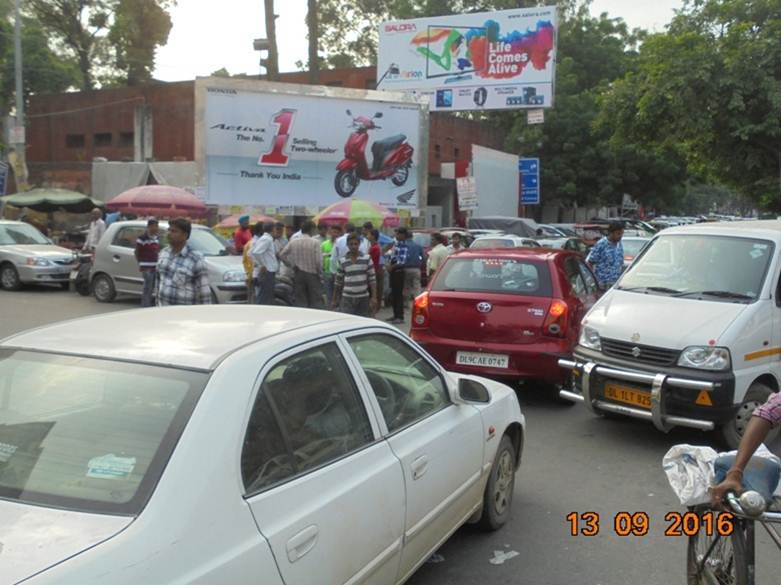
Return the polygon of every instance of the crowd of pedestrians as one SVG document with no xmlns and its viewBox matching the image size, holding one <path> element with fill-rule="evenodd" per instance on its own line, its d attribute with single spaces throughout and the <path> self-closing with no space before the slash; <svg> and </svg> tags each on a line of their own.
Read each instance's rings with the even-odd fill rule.
<svg viewBox="0 0 781 585">
<path fill-rule="evenodd" d="M 368 221 L 359 229 L 353 224 L 326 226 L 307 219 L 289 239 L 285 236 L 286 226 L 280 222 L 258 223 L 251 227 L 249 216 L 241 216 L 232 244 L 242 257 L 248 285 L 248 302 L 261 305 L 275 305 L 280 295 L 295 306 L 317 309 L 330 309 L 361 316 L 375 316 L 384 303 L 393 309 L 392 323 L 403 323 L 405 305 L 420 292 L 424 252 L 407 228 L 396 228 L 395 239 L 383 234 Z M 190 304 L 210 304 L 212 300 L 204 258 L 187 244 L 192 229 L 189 220 L 179 218 L 169 221 L 167 248 L 160 248 L 158 220 L 148 219 L 146 232 L 137 239 L 135 255 L 143 278 L 142 306 L 163 305 Z M 431 276 L 450 253 L 461 248 L 460 238 L 454 237 L 450 247 L 442 235 L 434 234 L 425 269 Z M 285 291 L 293 291 L 287 297 Z"/>
</svg>

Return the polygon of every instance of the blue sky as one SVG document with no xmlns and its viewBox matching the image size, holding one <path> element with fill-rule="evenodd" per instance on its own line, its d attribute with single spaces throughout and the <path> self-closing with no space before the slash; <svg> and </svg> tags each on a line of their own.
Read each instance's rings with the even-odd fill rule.
<svg viewBox="0 0 781 585">
<path fill-rule="evenodd" d="M 259 72 L 259 54 L 252 49 L 252 39 L 265 36 L 263 0 L 180 0 L 172 12 L 173 26 L 167 45 L 158 51 L 155 77 L 162 80 L 173 81 L 192 79 L 196 76 L 205 76 L 225 66 L 231 74 Z M 280 67 L 282 71 L 295 70 L 295 61 L 306 61 L 307 53 L 305 16 L 306 18 L 306 0 L 277 0 L 277 32 L 280 55 Z M 683 0 L 656 0 L 652 3 L 635 0 L 593 0 L 592 13 L 608 12 L 612 16 L 623 17 L 630 26 L 661 31 L 673 16 L 673 9 L 682 7 Z"/>
</svg>

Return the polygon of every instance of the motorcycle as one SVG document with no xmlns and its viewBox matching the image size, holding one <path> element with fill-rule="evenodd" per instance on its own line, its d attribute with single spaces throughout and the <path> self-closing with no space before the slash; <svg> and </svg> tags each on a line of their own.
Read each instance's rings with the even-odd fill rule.
<svg viewBox="0 0 781 585">
<path fill-rule="evenodd" d="M 413 148 L 406 142 L 407 138 L 404 134 L 399 134 L 374 142 L 371 147 L 373 158 L 371 169 L 368 164 L 365 152 L 369 137 L 369 130 L 382 129 L 373 121 L 383 116 L 379 111 L 371 118 L 360 116 L 354 117 L 350 127 L 355 129 L 348 138 L 344 149 L 345 157 L 336 167 L 337 172 L 334 183 L 336 192 L 342 197 L 350 197 L 355 191 L 360 181 L 385 180 L 390 178 L 394 185 L 402 187 L 407 181 L 412 163 Z M 345 110 L 348 116 L 353 116 L 350 110 Z"/>
</svg>

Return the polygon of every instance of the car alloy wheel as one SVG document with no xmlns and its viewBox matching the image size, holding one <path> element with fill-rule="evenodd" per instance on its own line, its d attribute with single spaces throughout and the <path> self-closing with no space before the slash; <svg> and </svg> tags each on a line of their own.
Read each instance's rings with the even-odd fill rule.
<svg viewBox="0 0 781 585">
<path fill-rule="evenodd" d="M 116 295 L 115 288 L 110 278 L 104 274 L 100 274 L 94 278 L 92 287 L 94 295 L 97 301 L 107 303 L 113 301 Z"/>
<path fill-rule="evenodd" d="M 3 289 L 11 291 L 18 290 L 21 286 L 21 281 L 15 267 L 10 264 L 4 264 L 0 269 L 0 285 Z"/>
<path fill-rule="evenodd" d="M 508 451 L 503 451 L 499 457 L 497 473 L 493 498 L 495 508 L 498 515 L 503 515 L 509 507 L 512 500 L 512 490 L 514 482 L 514 464 L 512 460 L 512 454 Z"/>
</svg>

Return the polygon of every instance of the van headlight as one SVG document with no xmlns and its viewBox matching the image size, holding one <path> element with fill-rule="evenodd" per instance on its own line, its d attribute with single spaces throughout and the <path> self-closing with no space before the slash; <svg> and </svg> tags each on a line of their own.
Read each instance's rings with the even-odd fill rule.
<svg viewBox="0 0 781 585">
<path fill-rule="evenodd" d="M 678 366 L 705 370 L 718 371 L 723 371 L 731 368 L 731 358 L 728 348 L 701 346 L 691 346 L 683 350 L 678 360 Z"/>
<path fill-rule="evenodd" d="M 51 266 L 52 264 L 48 259 L 35 257 L 27 258 L 26 263 L 29 266 L 43 267 L 47 266 Z"/>
<path fill-rule="evenodd" d="M 601 351 L 601 339 L 599 334 L 596 329 L 588 326 L 583 326 L 580 333 L 579 341 L 579 345 L 585 348 L 594 350 Z"/>
<path fill-rule="evenodd" d="M 246 273 L 242 271 L 228 271 L 223 274 L 223 282 L 245 282 L 247 279 Z"/>
</svg>

